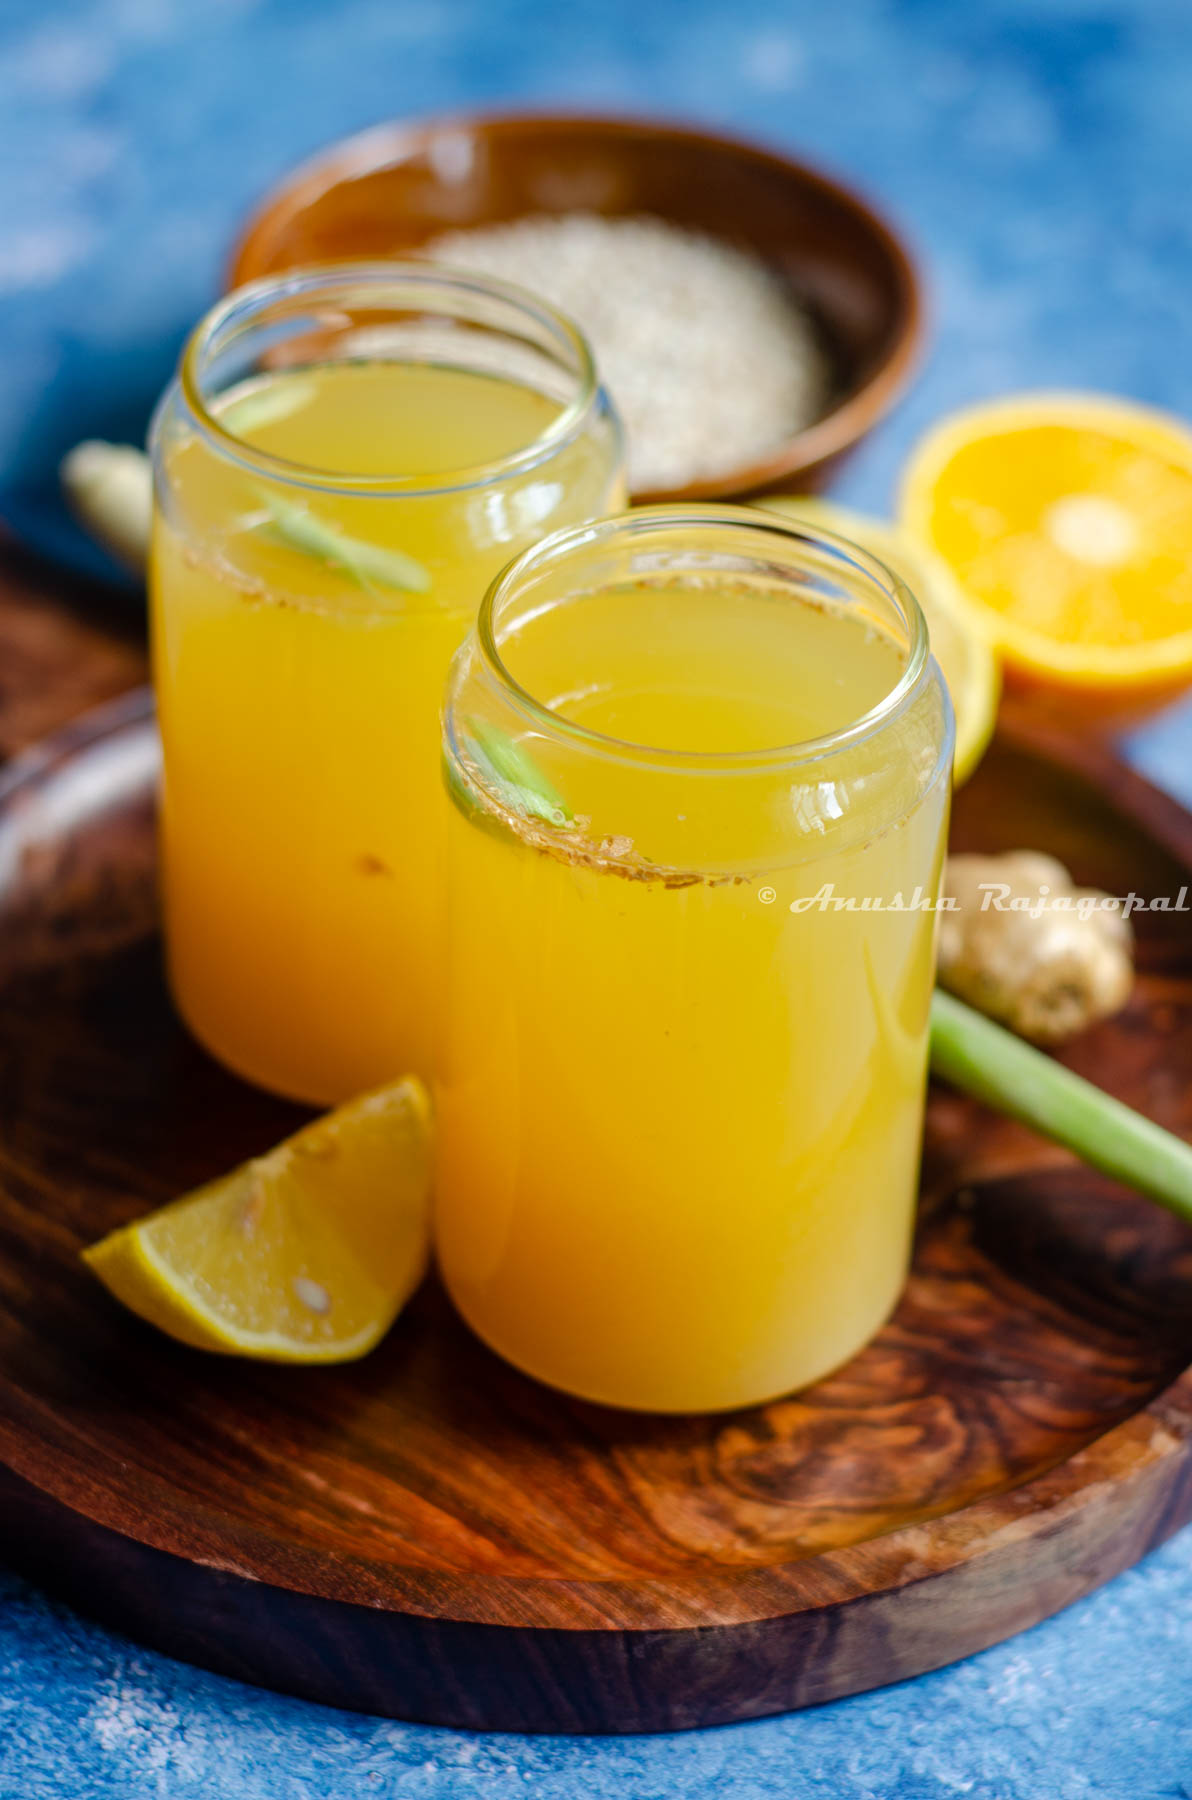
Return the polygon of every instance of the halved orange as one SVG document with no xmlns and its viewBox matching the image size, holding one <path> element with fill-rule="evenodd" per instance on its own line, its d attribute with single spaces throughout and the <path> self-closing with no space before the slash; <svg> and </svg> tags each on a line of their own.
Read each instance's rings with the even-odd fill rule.
<svg viewBox="0 0 1192 1800">
<path fill-rule="evenodd" d="M 1007 668 L 1054 688 L 1129 693 L 1192 683 L 1192 431 L 1173 416 L 1124 400 L 1094 394 L 1036 393 L 1012 396 L 954 414 L 932 429 L 913 451 L 902 485 L 900 512 L 904 525 L 948 563 L 970 600 L 982 610 Z"/>
</svg>

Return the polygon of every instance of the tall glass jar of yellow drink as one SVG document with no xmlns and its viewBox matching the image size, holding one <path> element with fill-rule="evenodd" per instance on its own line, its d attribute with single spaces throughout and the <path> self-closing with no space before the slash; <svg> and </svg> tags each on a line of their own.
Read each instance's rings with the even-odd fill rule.
<svg viewBox="0 0 1192 1800">
<path fill-rule="evenodd" d="M 491 1346 L 530 1374 L 592 1400 L 642 1409 L 703 1410 L 751 1404 L 809 1383 L 851 1356 L 888 1316 L 905 1276 L 917 1182 L 938 895 L 949 795 L 953 723 L 915 599 L 879 562 L 835 537 L 743 509 L 669 508 L 564 532 L 527 553 L 495 582 L 453 670 L 444 722 L 449 824 L 449 989 L 438 1101 L 437 1237 L 441 1268 L 461 1313 Z"/>
<path fill-rule="evenodd" d="M 259 282 L 225 299 L 195 331 L 155 421 L 156 513 L 152 569 L 154 663 L 164 754 L 164 882 L 169 964 L 176 1000 L 198 1038 L 239 1073 L 297 1099 L 328 1103 L 407 1071 L 429 1072 L 441 1002 L 442 855 L 447 810 L 439 779 L 438 712 L 447 666 L 496 571 L 553 528 L 609 511 L 623 502 L 620 436 L 582 337 L 566 319 L 513 288 L 424 264 L 321 269 Z"/>
</svg>

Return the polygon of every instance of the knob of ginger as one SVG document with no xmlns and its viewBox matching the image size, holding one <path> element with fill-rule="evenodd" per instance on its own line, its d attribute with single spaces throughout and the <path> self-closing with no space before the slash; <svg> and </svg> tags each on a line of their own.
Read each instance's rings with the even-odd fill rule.
<svg viewBox="0 0 1192 1800">
<path fill-rule="evenodd" d="M 1076 887 L 1063 863 L 1045 854 L 1022 850 L 999 856 L 957 855 L 949 858 L 943 887 L 952 904 L 945 904 L 940 923 L 939 979 L 942 985 L 983 1012 L 1037 1043 L 1057 1045 L 1125 1005 L 1133 984 L 1133 933 L 1119 906 L 1099 890 Z"/>
</svg>

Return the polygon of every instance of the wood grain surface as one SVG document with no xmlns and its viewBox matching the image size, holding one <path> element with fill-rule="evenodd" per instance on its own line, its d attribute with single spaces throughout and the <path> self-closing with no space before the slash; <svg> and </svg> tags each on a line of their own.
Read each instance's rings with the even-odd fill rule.
<svg viewBox="0 0 1192 1800">
<path fill-rule="evenodd" d="M 86 710 L 146 680 L 143 606 L 136 596 L 55 570 L 15 544 L 0 521 L 0 764 Z"/>
<path fill-rule="evenodd" d="M 460 1725 L 539 1730 L 646 1730 L 710 1724 L 807 1704 L 921 1672 L 1023 1629 L 1128 1565 L 1192 1514 L 1192 1232 L 958 1096 L 938 1092 L 930 1105 L 921 1229 L 907 1294 L 889 1326 L 847 1367 L 809 1391 L 752 1412 L 688 1419 L 637 1417 L 576 1402 L 535 1385 L 487 1353 L 429 1283 L 373 1357 L 343 1369 L 294 1370 L 212 1359 L 168 1342 L 116 1308 L 77 1260 L 83 1243 L 277 1139 L 304 1115 L 233 1080 L 190 1042 L 174 1018 L 158 972 L 152 798 L 156 745 L 147 698 L 135 693 L 13 763 L 0 781 L 0 1535 L 3 1555 L 85 1608 L 168 1652 L 247 1679 L 344 1706 Z M 959 799 L 954 838 L 965 846 L 1043 845 L 1112 890 L 1176 894 L 1192 862 L 1192 819 L 1100 749 L 1079 748 L 1019 719 Z M 1192 1128 L 1192 914 L 1143 915 L 1138 993 L 1127 1014 L 1082 1039 L 1070 1061 L 1168 1125 Z"/>
</svg>

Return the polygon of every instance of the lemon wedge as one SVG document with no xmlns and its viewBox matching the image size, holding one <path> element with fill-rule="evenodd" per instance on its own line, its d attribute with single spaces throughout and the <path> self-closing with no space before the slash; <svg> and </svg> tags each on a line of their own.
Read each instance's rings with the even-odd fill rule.
<svg viewBox="0 0 1192 1800">
<path fill-rule="evenodd" d="M 767 509 L 830 530 L 869 551 L 909 585 L 926 618 L 931 646 L 949 689 L 956 718 L 954 781 L 959 784 L 973 772 L 993 733 L 1001 687 L 998 660 L 980 612 L 969 604 L 949 566 L 909 532 L 893 524 L 811 496 L 777 496 L 756 503 Z"/>
<path fill-rule="evenodd" d="M 409 1078 L 360 1097 L 316 1120 L 269 1152 L 115 1232 L 83 1252 L 86 1262 L 113 1295 L 134 1313 L 181 1342 L 213 1352 L 291 1363 L 335 1363 L 361 1357 L 378 1343 L 424 1274 L 429 1254 L 430 1129 L 428 1096 L 420 1081 Z"/>
</svg>

